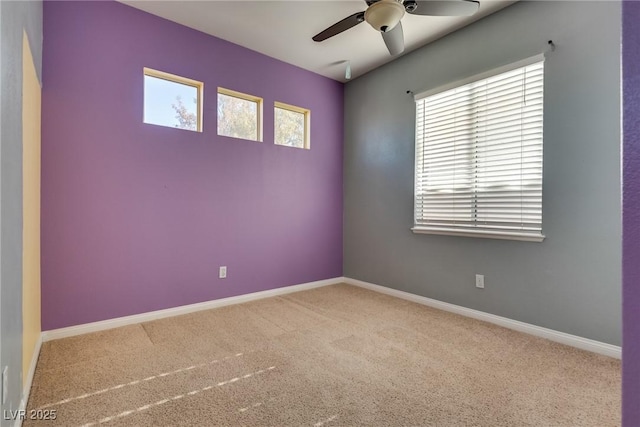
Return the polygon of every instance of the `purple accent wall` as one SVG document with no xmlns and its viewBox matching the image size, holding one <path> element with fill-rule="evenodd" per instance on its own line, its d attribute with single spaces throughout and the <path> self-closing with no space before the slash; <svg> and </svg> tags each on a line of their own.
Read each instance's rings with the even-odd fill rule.
<svg viewBox="0 0 640 427">
<path fill-rule="evenodd" d="M 623 426 L 628 427 L 640 426 L 640 263 L 640 51 L 640 32 L 637 25 L 640 20 L 640 2 L 626 0 L 623 4 L 623 91 L 624 137 L 623 150 L 624 154 L 623 169 L 623 419 Z"/>
<path fill-rule="evenodd" d="M 342 182 L 343 84 L 115 2 L 45 2 L 42 117 L 42 330 L 63 327 L 335 277 L 342 275 Z M 143 124 L 143 70 L 145 66 L 205 82 L 203 134 Z M 264 143 L 216 136 L 216 91 L 217 85 L 264 98 Z M 273 145 L 273 102 L 277 100 L 311 109 L 311 151 Z M 228 266 L 228 279 L 218 280 L 218 266 Z"/>
</svg>

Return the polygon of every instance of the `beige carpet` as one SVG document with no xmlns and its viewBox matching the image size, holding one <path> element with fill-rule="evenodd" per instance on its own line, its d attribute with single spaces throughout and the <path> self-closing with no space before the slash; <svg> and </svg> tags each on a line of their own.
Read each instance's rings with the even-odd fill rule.
<svg viewBox="0 0 640 427">
<path fill-rule="evenodd" d="M 263 300 L 45 343 L 38 363 L 28 408 L 56 410 L 56 421 L 25 422 L 26 427 L 33 424 L 73 426 L 87 425 L 306 426 L 611 426 L 620 425 L 620 365 L 619 361 L 348 285 L 336 285 Z"/>
</svg>

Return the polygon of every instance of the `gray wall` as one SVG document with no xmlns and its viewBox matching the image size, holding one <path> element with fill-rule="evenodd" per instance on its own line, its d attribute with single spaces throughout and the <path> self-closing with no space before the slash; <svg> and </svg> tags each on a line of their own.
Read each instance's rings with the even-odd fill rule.
<svg viewBox="0 0 640 427">
<path fill-rule="evenodd" d="M 620 100 L 620 56 L 621 8 L 618 2 L 520 2 L 345 85 L 345 175 L 344 275 L 351 277 L 572 334 L 618 345 L 621 340 Z M 414 235 L 410 230 L 413 219 L 414 130 L 415 106 L 406 90 L 422 91 L 542 52 L 551 38 L 558 49 L 547 57 L 545 75 L 543 230 L 547 240 L 537 243 L 430 235 Z M 485 275 L 486 289 L 475 289 L 475 273 Z"/>
<path fill-rule="evenodd" d="M 0 1 L 1 56 L 0 93 L 1 97 L 0 148 L 0 323 L 0 367 L 9 366 L 9 399 L 1 410 L 17 409 L 20 403 L 22 388 L 22 194 L 22 65 L 23 29 L 27 31 L 38 74 L 41 77 L 42 31 L 42 2 L 26 2 Z M 2 426 L 11 424 L 2 418 Z"/>
</svg>

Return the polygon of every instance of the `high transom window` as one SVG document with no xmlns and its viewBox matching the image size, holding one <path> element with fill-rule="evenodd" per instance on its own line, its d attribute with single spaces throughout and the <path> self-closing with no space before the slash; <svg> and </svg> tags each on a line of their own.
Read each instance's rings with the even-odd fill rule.
<svg viewBox="0 0 640 427">
<path fill-rule="evenodd" d="M 204 83 L 172 74 L 144 67 L 144 110 L 143 119 L 144 123 L 201 132 L 202 128 L 202 100 Z"/>
<path fill-rule="evenodd" d="M 218 135 L 255 141 L 262 141 L 263 136 L 262 129 L 262 108 L 263 100 L 259 97 L 219 87 L 218 88 L 217 111 L 218 120 L 217 129 Z"/>
</svg>

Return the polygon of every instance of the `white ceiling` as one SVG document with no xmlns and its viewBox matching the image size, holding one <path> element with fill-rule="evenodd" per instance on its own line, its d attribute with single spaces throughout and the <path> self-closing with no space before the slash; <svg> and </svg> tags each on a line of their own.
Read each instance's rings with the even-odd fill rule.
<svg viewBox="0 0 640 427">
<path fill-rule="evenodd" d="M 128 5 L 234 43 L 283 61 L 339 81 L 345 82 L 345 60 L 350 61 L 354 78 L 394 59 L 388 52 L 380 34 L 365 22 L 334 37 L 319 43 L 312 41 L 313 36 L 338 21 L 352 14 L 366 9 L 365 0 L 336 1 L 332 0 L 314 1 L 300 0 L 278 1 L 263 0 L 257 1 L 211 1 L 118 0 Z M 405 54 L 505 7 L 517 0 L 481 0 L 480 10 L 473 17 L 430 17 L 405 14 L 402 20 L 405 42 Z"/>
</svg>

